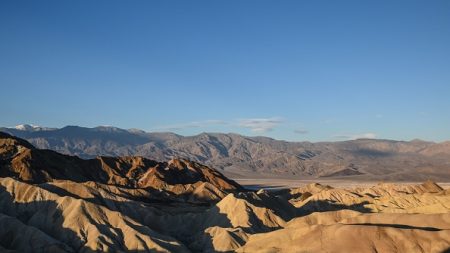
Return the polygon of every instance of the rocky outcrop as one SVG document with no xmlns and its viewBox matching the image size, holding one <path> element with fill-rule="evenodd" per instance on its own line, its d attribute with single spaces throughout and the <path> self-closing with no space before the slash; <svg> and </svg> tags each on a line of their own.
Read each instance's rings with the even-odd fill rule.
<svg viewBox="0 0 450 253">
<path fill-rule="evenodd" d="M 83 182 L 92 181 L 100 183 L 135 188 L 147 188 L 165 190 L 178 194 L 191 193 L 202 194 L 196 188 L 202 188 L 209 191 L 211 195 L 225 195 L 224 191 L 230 191 L 241 189 L 240 185 L 224 176 L 219 172 L 201 164 L 183 159 L 173 159 L 167 162 L 159 162 L 141 157 L 100 157 L 86 160 L 73 156 L 63 155 L 53 151 L 37 149 L 24 140 L 2 133 L 0 137 L 0 176 L 7 176 L 31 183 L 42 183 L 57 180 L 69 180 L 75 182 Z"/>
<path fill-rule="evenodd" d="M 417 184 L 380 183 L 365 187 L 337 188 L 322 184 L 314 183 L 293 189 L 247 191 L 215 170 L 201 164 L 183 159 L 173 159 L 166 162 L 158 162 L 141 157 L 100 157 L 88 160 L 60 154 L 53 151 L 36 149 L 26 141 L 2 133 L 0 141 L 0 252 L 238 252 L 446 252 L 450 244 L 450 192 L 433 181 Z"/>
</svg>

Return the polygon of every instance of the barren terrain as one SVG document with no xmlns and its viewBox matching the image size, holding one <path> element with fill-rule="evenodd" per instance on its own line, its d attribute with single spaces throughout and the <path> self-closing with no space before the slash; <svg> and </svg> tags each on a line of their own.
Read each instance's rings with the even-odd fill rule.
<svg viewBox="0 0 450 253">
<path fill-rule="evenodd" d="M 437 252 L 448 252 L 450 248 L 450 190 L 432 181 L 420 183 L 360 182 L 329 180 L 318 183 L 296 180 L 249 179 L 233 181 L 214 169 L 185 159 L 172 159 L 166 162 L 159 162 L 139 157 L 99 157 L 89 160 L 59 154 L 53 151 L 36 149 L 26 141 L 1 133 L 0 138 L 0 237 L 0 252 L 7 252 Z"/>
<path fill-rule="evenodd" d="M 68 126 L 59 129 L 39 128 L 0 128 L 0 131 L 25 139 L 40 149 L 49 149 L 65 154 L 78 156 L 84 158 L 94 158 L 98 156 L 141 156 L 151 160 L 162 161 L 174 158 L 181 158 L 200 163 L 215 168 L 228 177 L 237 178 L 278 178 L 322 181 L 330 179 L 365 181 L 420 182 L 430 179 L 436 181 L 450 182 L 450 142 L 437 143 L 419 140 L 405 141 L 370 139 L 361 139 L 349 141 L 327 142 L 290 142 L 263 137 L 250 137 L 237 134 L 205 133 L 193 136 L 183 136 L 171 133 L 146 132 L 138 130 L 127 130 L 114 127 L 103 127 L 88 128 L 76 126 Z"/>
</svg>

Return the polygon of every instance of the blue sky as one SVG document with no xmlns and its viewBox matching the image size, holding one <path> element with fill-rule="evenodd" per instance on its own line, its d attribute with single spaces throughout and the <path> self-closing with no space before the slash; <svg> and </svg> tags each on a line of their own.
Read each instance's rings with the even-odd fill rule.
<svg viewBox="0 0 450 253">
<path fill-rule="evenodd" d="M 25 123 L 56 127 L 71 125 L 89 126 L 112 125 L 123 128 L 138 128 L 150 131 L 171 131 L 185 135 L 207 132 L 235 132 L 247 135 L 261 135 L 293 141 L 330 141 L 366 137 L 406 140 L 417 138 L 436 141 L 450 140 L 450 1 L 250 1 L 19 1 L 0 1 L 0 105 L 2 109 L 1 126 L 10 126 Z"/>
</svg>

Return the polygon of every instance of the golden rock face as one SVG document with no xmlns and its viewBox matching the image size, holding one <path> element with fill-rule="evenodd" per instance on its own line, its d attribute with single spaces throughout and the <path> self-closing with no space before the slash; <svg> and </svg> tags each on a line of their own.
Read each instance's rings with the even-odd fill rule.
<svg viewBox="0 0 450 253">
<path fill-rule="evenodd" d="M 365 186 L 335 188 L 324 184 L 314 183 L 291 189 L 249 191 L 212 168 L 184 159 L 175 159 L 165 162 L 159 162 L 139 157 L 99 157 L 88 160 L 60 154 L 53 151 L 36 149 L 25 141 L 6 135 L 0 135 L 0 251 L 37 252 L 280 252 L 443 252 L 450 248 L 450 191 L 431 181 L 420 184 L 375 183 Z"/>
<path fill-rule="evenodd" d="M 159 162 L 141 157 L 100 157 L 86 160 L 71 156 L 63 155 L 53 151 L 36 149 L 24 140 L 4 134 L 0 138 L 0 153 L 3 165 L 0 175 L 5 176 L 11 176 L 30 183 L 41 183 L 56 180 L 68 180 L 79 182 L 95 181 L 100 183 L 137 188 L 143 188 L 150 187 L 158 189 L 179 184 L 193 184 L 199 182 L 207 182 L 222 190 L 230 190 L 239 188 L 240 186 L 217 171 L 201 164 L 182 159 L 173 159 L 167 162 Z"/>
</svg>

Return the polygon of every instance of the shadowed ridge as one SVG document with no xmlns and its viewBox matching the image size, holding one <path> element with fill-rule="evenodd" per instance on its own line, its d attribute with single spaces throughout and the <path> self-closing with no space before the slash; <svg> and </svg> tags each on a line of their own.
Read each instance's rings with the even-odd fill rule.
<svg viewBox="0 0 450 253">
<path fill-rule="evenodd" d="M 116 252 L 120 251 L 149 252 L 190 252 L 185 246 L 170 236 L 163 235 L 147 227 L 140 224 L 120 213 L 101 206 L 96 205 L 81 199 L 75 199 L 69 196 L 61 197 L 38 187 L 10 179 L 0 179 L 0 214 L 4 214 L 17 219 L 24 224 L 32 228 L 36 228 L 45 233 L 45 238 L 49 237 L 54 239 L 47 239 L 48 245 L 41 251 L 35 249 L 32 240 L 27 243 L 4 245 L 8 243 L 2 239 L 0 243 L 4 248 L 15 249 L 22 247 L 25 252 L 49 252 L 47 247 L 65 247 L 63 252 Z M 10 237 L 19 238 L 23 230 L 17 229 L 11 229 Z M 38 243 L 40 238 L 34 238 Z"/>
<path fill-rule="evenodd" d="M 230 227 L 239 227 L 243 228 L 245 232 L 265 232 L 283 227 L 285 222 L 282 218 L 275 214 L 275 212 L 269 208 L 256 206 L 245 199 L 238 196 L 232 193 L 230 193 L 207 212 L 204 226 L 205 228 L 213 226 Z M 225 220 L 224 217 L 228 217 Z M 219 216 L 218 214 L 223 214 Z"/>
<path fill-rule="evenodd" d="M 418 182 L 430 179 L 441 181 L 450 181 L 450 172 L 447 168 L 450 161 L 450 142 L 440 143 L 417 141 L 400 141 L 363 139 L 339 142 L 290 142 L 260 137 L 248 137 L 235 134 L 209 133 L 204 133 L 194 136 L 180 136 L 169 133 L 147 133 L 140 131 L 133 131 L 111 127 L 88 128 L 72 126 L 59 129 L 42 131 L 38 130 L 26 131 L 9 128 L 0 128 L 0 130 L 26 139 L 36 147 L 50 149 L 66 154 L 77 155 L 84 158 L 93 158 L 99 155 L 106 156 L 120 156 L 139 155 L 153 160 L 164 161 L 173 157 L 181 157 L 217 168 L 222 169 L 226 175 L 253 178 L 263 175 L 272 175 L 287 176 L 297 178 L 316 178 L 322 176 L 360 180 L 414 181 Z"/>
<path fill-rule="evenodd" d="M 16 177 L 24 181 L 26 171 L 31 179 L 42 180 L 42 184 L 32 185 L 9 178 L 1 178 L 0 183 L 6 190 L 8 199 L 0 186 L 0 223 L 9 233 L 0 233 L 0 249 L 21 249 L 17 242 L 31 233 L 41 240 L 39 247 L 55 247 L 54 251 L 85 252 L 131 251 L 140 252 L 189 252 L 257 252 L 261 251 L 288 252 L 294 249 L 315 252 L 329 251 L 388 252 L 392 247 L 404 252 L 416 252 L 419 248 L 429 252 L 438 252 L 447 248 L 450 238 L 449 194 L 432 181 L 414 185 L 379 184 L 368 188 L 336 188 L 316 183 L 297 188 L 272 191 L 260 190 L 256 192 L 244 191 L 240 186 L 209 167 L 184 159 L 175 159 L 165 162 L 159 162 L 140 157 L 99 157 L 89 160 L 63 155 L 52 151 L 28 148 L 9 136 L 4 135 L 2 148 L 8 151 L 0 152 L 0 173 L 11 172 L 17 173 Z M 11 238 L 15 240 L 16 244 L 3 243 Z"/>
<path fill-rule="evenodd" d="M 29 142 L 25 140 L 20 138 L 14 137 L 8 133 L 0 132 L 0 146 L 1 148 L 5 148 L 6 146 L 10 146 L 11 144 L 18 145 L 22 146 L 29 149 L 34 149 L 34 146 L 29 143 Z"/>
<path fill-rule="evenodd" d="M 167 162 L 159 162 L 141 157 L 109 157 L 101 156 L 94 159 L 85 160 L 77 157 L 60 154 L 54 151 L 36 149 L 25 140 L 1 133 L 0 138 L 0 176 L 6 177 L 10 176 L 26 182 L 35 183 L 50 182 L 54 180 L 70 180 L 76 182 L 94 181 L 99 183 L 115 185 L 133 188 L 147 188 L 169 190 L 177 194 L 189 194 L 195 191 L 193 185 L 200 186 L 209 191 L 209 195 L 215 199 L 215 195 L 224 196 L 221 191 L 233 191 L 243 189 L 240 185 L 213 169 L 203 165 L 183 159 L 173 159 Z M 202 186 L 201 182 L 208 184 Z M 197 191 L 198 195 L 203 195 Z"/>
<path fill-rule="evenodd" d="M 193 183 L 199 181 L 208 182 L 216 186 L 220 189 L 227 190 L 241 190 L 243 189 L 239 184 L 232 180 L 226 177 L 218 171 L 196 162 L 191 161 L 184 159 L 177 159 L 173 158 L 168 163 L 168 169 L 164 171 L 158 171 L 162 173 L 173 170 L 183 172 L 183 175 L 178 174 L 176 175 L 177 179 L 181 181 L 180 184 Z M 192 181 L 189 182 L 185 181 L 187 179 Z"/>
<path fill-rule="evenodd" d="M 433 193 L 443 192 L 444 190 L 443 188 L 433 181 L 431 180 L 427 180 L 427 181 L 420 185 L 424 190 L 424 192 Z"/>
</svg>

